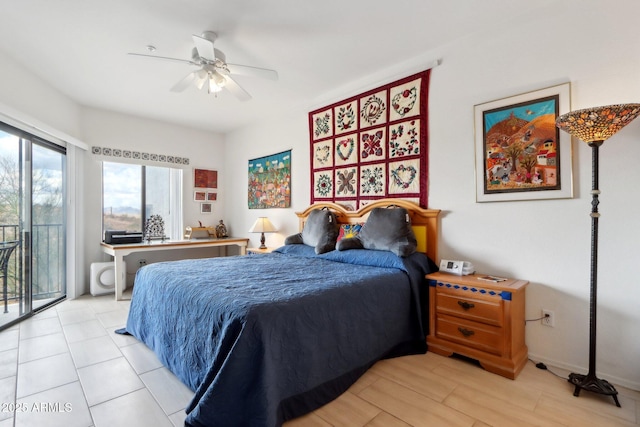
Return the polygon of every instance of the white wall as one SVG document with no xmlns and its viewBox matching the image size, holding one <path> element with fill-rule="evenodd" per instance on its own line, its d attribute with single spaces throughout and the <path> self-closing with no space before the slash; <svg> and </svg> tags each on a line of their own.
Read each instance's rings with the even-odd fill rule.
<svg viewBox="0 0 640 427">
<path fill-rule="evenodd" d="M 10 108 L 58 130 L 75 137 L 79 137 L 79 115 L 80 107 L 74 102 L 53 88 L 26 69 L 16 63 L 0 51 L 0 102 Z"/>
<path fill-rule="evenodd" d="M 142 118 L 89 108 L 84 108 L 81 117 L 83 140 L 91 146 L 125 149 L 133 149 L 144 152 L 185 157 L 190 158 L 190 165 L 183 167 L 183 213 L 184 225 L 198 226 L 198 220 L 202 221 L 203 225 L 215 225 L 223 216 L 225 201 L 225 146 L 221 135 L 215 134 Z M 102 177 L 101 160 L 105 158 L 88 154 L 85 166 L 84 205 L 85 209 L 86 275 L 85 291 L 88 292 L 88 277 L 90 264 L 97 261 L 110 261 L 111 257 L 102 253 L 99 244 L 102 239 L 101 232 L 101 203 Z M 218 171 L 218 201 L 214 202 L 213 214 L 200 214 L 200 203 L 194 202 L 193 168 L 212 169 Z M 131 285 L 140 257 L 152 262 L 179 257 L 195 257 L 218 254 L 217 248 L 198 251 L 163 251 L 131 255 L 125 258 L 127 265 L 127 282 Z"/>
<path fill-rule="evenodd" d="M 267 216 L 279 232 L 266 234 L 266 246 L 281 246 L 287 236 L 298 232 L 298 225 L 295 213 L 307 207 L 309 203 L 309 157 L 307 143 L 307 117 L 305 112 L 300 112 L 288 117 L 283 117 L 281 122 L 266 123 L 231 135 L 226 144 L 227 186 L 226 184 L 227 204 L 226 217 L 233 220 L 232 224 L 240 234 L 250 238 L 249 247 L 258 247 L 260 243 L 260 234 L 246 233 L 258 217 Z M 292 207 L 287 209 L 248 209 L 248 160 L 284 151 L 292 149 Z M 282 130 L 281 126 L 286 126 L 286 131 Z"/>
<path fill-rule="evenodd" d="M 443 64 L 433 70 L 430 88 L 429 207 L 443 209 L 440 255 L 444 258 L 473 260 L 479 271 L 528 279 L 526 318 L 539 318 L 542 307 L 555 311 L 556 328 L 542 327 L 539 322 L 529 322 L 526 331 L 531 358 L 584 373 L 588 363 L 591 153 L 585 143 L 573 141 L 574 199 L 491 203 L 475 203 L 473 105 L 570 81 L 572 85 L 572 109 L 626 102 L 640 102 L 640 44 L 634 43 L 640 4 L 632 0 L 619 1 L 611 11 L 603 1 L 557 2 L 546 10 L 525 14 L 522 18 L 424 54 L 413 61 L 386 70 L 386 80 L 380 72 L 347 85 L 329 98 L 310 101 L 306 109 L 295 111 L 278 121 L 261 124 L 227 135 L 227 215 L 242 229 L 248 229 L 257 216 L 268 215 L 281 232 L 267 237 L 267 245 L 279 245 L 286 235 L 298 232 L 295 213 L 309 204 L 309 158 L 307 112 L 324 104 L 328 104 L 426 68 L 435 58 L 443 58 Z M 635 223 L 640 207 L 636 186 L 640 179 L 640 120 L 635 121 L 601 148 L 600 247 L 598 334 L 598 371 L 610 381 L 640 390 L 640 341 L 636 340 L 640 314 L 637 308 L 640 298 L 634 267 L 640 253 L 640 228 Z M 246 201 L 247 159 L 292 148 L 292 209 L 248 210 Z M 258 236 L 251 236 L 253 245 L 258 245 Z"/>
</svg>

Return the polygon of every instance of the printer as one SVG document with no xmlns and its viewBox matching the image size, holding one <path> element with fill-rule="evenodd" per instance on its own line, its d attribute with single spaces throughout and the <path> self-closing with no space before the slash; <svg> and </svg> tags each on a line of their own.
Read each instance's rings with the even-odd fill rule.
<svg viewBox="0 0 640 427">
<path fill-rule="evenodd" d="M 106 230 L 104 238 L 104 243 L 111 244 L 139 243 L 141 243 L 143 239 L 143 232 L 129 232 L 122 230 Z"/>
</svg>

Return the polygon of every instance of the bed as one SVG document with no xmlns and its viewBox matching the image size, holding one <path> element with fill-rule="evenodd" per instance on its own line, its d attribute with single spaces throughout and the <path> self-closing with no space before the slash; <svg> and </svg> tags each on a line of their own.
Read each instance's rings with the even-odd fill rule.
<svg viewBox="0 0 640 427">
<path fill-rule="evenodd" d="M 395 199 L 374 202 L 357 211 L 347 211 L 334 203 L 318 203 L 297 214 L 302 231 L 311 214 L 320 210 L 329 210 L 342 228 L 365 223 L 375 208 L 398 208 L 406 210 L 416 242 L 416 252 L 402 258 L 389 251 L 364 249 L 330 250 L 317 255 L 315 247 L 304 244 L 288 244 L 268 254 L 176 261 L 150 264 L 137 272 L 126 329 L 118 332 L 132 334 L 154 351 L 165 366 L 195 393 L 187 409 L 185 425 L 194 427 L 231 426 L 280 426 L 283 422 L 314 410 L 339 396 L 379 359 L 426 352 L 426 320 L 424 275 L 435 269 L 438 234 L 438 210 L 420 208 L 412 203 Z"/>
</svg>

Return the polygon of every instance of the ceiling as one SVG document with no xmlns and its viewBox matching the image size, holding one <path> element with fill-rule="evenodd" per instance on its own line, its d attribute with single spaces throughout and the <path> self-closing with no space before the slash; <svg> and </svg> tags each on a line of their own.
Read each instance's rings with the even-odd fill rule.
<svg viewBox="0 0 640 427">
<path fill-rule="evenodd" d="M 14 0 L 7 3 L 0 28 L 0 51 L 76 102 L 81 105 L 170 122 L 202 130 L 226 133 L 250 123 L 298 109 L 315 107 L 338 89 L 355 85 L 358 81 L 402 66 L 454 40 L 500 25 L 526 13 L 531 2 L 520 0 L 393 0 L 333 0 L 311 1 L 289 0 Z M 148 53 L 146 45 L 156 46 L 155 55 L 189 60 L 193 45 L 192 34 L 199 35 L 207 29 L 219 34 L 214 46 L 226 54 L 227 62 L 277 70 L 280 78 L 276 81 L 244 76 L 234 78 L 253 97 L 242 103 L 225 90 L 216 95 L 190 87 L 182 93 L 171 92 L 170 88 L 196 68 L 186 63 L 140 58 L 126 53 Z"/>
</svg>

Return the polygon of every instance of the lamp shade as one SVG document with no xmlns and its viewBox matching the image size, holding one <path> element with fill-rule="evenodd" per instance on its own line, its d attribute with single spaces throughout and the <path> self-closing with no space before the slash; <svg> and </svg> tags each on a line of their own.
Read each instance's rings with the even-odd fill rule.
<svg viewBox="0 0 640 427">
<path fill-rule="evenodd" d="M 606 140 L 616 133 L 636 118 L 640 113 L 640 104 L 619 104 L 576 110 L 560 116 L 556 119 L 556 124 L 561 130 L 565 131 L 587 143 L 595 141 L 602 141 Z"/>
<path fill-rule="evenodd" d="M 269 220 L 267 217 L 259 217 L 250 229 L 249 232 L 256 233 L 263 233 L 276 232 L 277 230 Z"/>
</svg>

